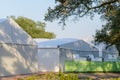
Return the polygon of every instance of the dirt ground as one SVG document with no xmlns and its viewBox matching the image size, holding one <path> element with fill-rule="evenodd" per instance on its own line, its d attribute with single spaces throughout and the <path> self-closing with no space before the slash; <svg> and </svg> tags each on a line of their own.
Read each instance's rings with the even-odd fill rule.
<svg viewBox="0 0 120 80">
<path fill-rule="evenodd" d="M 107 79 L 108 80 L 112 78 L 120 78 L 120 73 L 79 73 L 79 76 L 77 76 L 81 79 L 88 78 L 95 80 L 99 80 L 104 79 L 106 80 Z"/>
<path fill-rule="evenodd" d="M 79 79 L 83 79 L 83 80 L 87 78 L 94 80 L 99 80 L 103 79 L 108 80 L 112 78 L 120 78 L 120 73 L 78 73 L 78 77 Z M 21 78 L 26 77 L 31 75 L 18 75 L 16 76 L 8 77 L 4 77 L 0 78 L 0 80 L 18 80 L 16 79 Z M 40 75 L 39 73 L 38 75 Z"/>
</svg>

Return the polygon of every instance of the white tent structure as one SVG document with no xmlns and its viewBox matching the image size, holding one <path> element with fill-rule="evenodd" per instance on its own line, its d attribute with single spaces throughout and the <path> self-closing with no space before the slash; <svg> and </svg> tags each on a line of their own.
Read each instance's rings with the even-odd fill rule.
<svg viewBox="0 0 120 80">
<path fill-rule="evenodd" d="M 38 70 L 41 72 L 58 72 L 59 70 L 64 71 L 65 71 L 65 61 L 68 60 L 73 60 L 88 59 L 86 58 L 90 55 L 92 55 L 96 57 L 98 56 L 98 50 L 94 47 L 85 42 L 86 41 L 70 38 L 65 38 L 63 39 L 58 39 L 52 40 L 41 42 L 40 43 L 37 39 L 38 45 Z"/>
<path fill-rule="evenodd" d="M 116 45 L 110 46 L 109 47 L 107 46 L 109 45 L 103 44 L 105 43 L 101 43 L 94 46 L 97 46 L 95 47 L 99 49 L 99 58 L 100 56 L 103 60 L 104 61 L 112 61 L 113 59 L 113 61 L 118 59 L 119 57 L 119 53 L 116 47 L 114 46 Z M 83 39 L 88 43 L 92 45 L 95 45 L 93 44 L 94 40 L 89 38 L 88 38 Z M 105 48 L 107 47 L 108 47 L 109 48 Z"/>
<path fill-rule="evenodd" d="M 109 47 L 106 49 L 106 45 L 104 43 L 104 46 L 102 48 L 102 54 L 105 61 L 109 61 L 113 60 L 118 59 L 119 55 L 119 53 L 117 49 L 114 45 Z"/>
<path fill-rule="evenodd" d="M 11 19 L 0 19 L 0 77 L 7 76 L 22 74 L 34 73 L 38 71 L 37 62 L 37 47 L 36 42 L 32 40 L 32 39 L 18 24 Z"/>
</svg>

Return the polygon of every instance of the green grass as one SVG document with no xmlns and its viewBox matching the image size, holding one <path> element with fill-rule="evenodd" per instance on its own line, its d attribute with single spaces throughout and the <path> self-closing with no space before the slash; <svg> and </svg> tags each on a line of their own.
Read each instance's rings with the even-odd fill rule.
<svg viewBox="0 0 120 80">
<path fill-rule="evenodd" d="M 75 72 L 73 71 L 80 72 L 120 72 L 120 62 L 105 62 L 93 61 L 95 62 L 91 61 L 66 61 L 65 66 L 65 71 L 70 72 Z"/>
</svg>

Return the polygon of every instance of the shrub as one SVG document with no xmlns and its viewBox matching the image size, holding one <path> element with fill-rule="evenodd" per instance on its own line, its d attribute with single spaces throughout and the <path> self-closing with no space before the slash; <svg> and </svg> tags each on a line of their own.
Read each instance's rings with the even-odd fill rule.
<svg viewBox="0 0 120 80">
<path fill-rule="evenodd" d="M 60 72 L 58 73 L 48 73 L 44 75 L 35 75 L 24 78 L 17 79 L 20 80 L 78 80 L 78 75 L 77 74 L 69 73 L 65 73 L 67 74 Z"/>
</svg>

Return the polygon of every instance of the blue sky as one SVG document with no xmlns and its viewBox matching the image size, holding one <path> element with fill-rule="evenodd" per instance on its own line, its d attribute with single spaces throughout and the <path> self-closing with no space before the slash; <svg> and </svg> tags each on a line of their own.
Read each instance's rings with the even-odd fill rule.
<svg viewBox="0 0 120 80">
<path fill-rule="evenodd" d="M 46 13 L 49 6 L 53 7 L 55 5 L 55 1 L 53 0 L 1 0 L 0 5 L 0 18 L 6 18 L 6 16 L 14 15 L 15 16 L 24 16 L 32 19 L 36 21 L 43 21 L 44 23 L 44 14 Z M 92 38 L 92 35 L 94 35 L 96 30 L 96 29 L 100 29 L 103 23 L 99 18 L 100 17 L 96 15 L 93 19 L 92 21 L 89 17 L 87 17 L 81 18 L 78 22 L 74 22 L 71 20 L 67 21 L 67 25 L 63 31 L 62 28 L 58 23 L 57 25 L 57 21 L 50 23 L 52 22 L 46 22 L 47 26 L 46 24 L 46 30 L 50 32 L 54 32 L 55 33 L 57 38 L 80 38 L 78 39 L 83 38 Z"/>
</svg>

